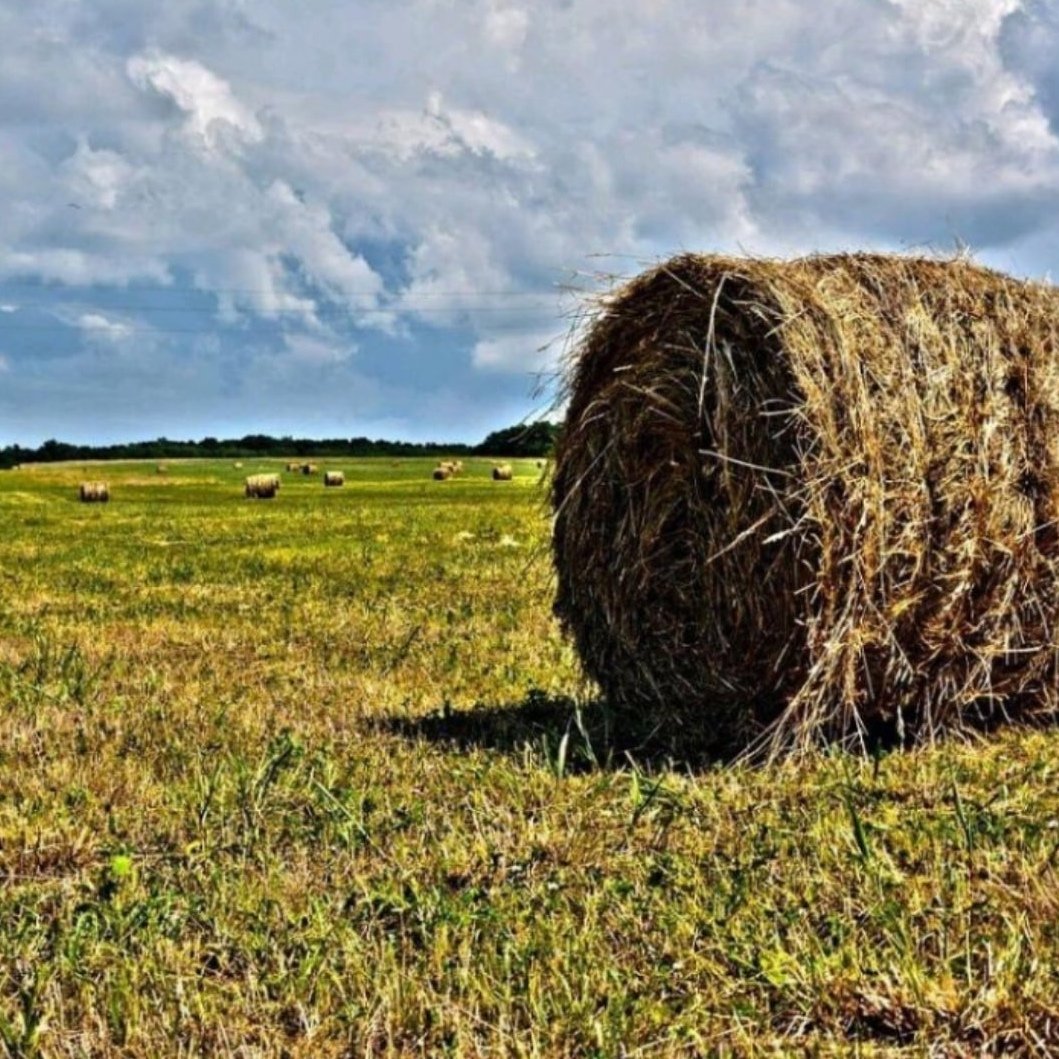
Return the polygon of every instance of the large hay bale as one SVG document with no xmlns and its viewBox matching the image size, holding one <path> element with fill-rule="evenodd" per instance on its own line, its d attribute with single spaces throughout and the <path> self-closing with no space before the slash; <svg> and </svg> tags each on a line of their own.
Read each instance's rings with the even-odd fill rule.
<svg viewBox="0 0 1059 1059">
<path fill-rule="evenodd" d="M 79 498 L 82 503 L 105 503 L 109 502 L 110 496 L 109 486 L 107 482 L 93 481 L 81 483 L 79 489 Z"/>
<path fill-rule="evenodd" d="M 301 473 L 303 465 L 301 463 L 293 462 L 288 462 L 286 465 L 286 471 L 293 473 Z"/>
<path fill-rule="evenodd" d="M 495 481 L 513 481 L 513 469 L 510 464 L 503 464 L 494 467 L 492 470 L 492 479 Z"/>
<path fill-rule="evenodd" d="M 446 481 L 453 477 L 453 472 L 448 466 L 440 465 L 433 470 L 432 476 L 435 481 Z"/>
<path fill-rule="evenodd" d="M 787 263 L 685 255 L 641 276 L 603 301 L 571 364 L 568 413 L 556 456 L 553 489 L 558 616 L 575 641 L 585 668 L 614 704 L 693 723 L 725 744 L 747 745 L 766 732 L 774 749 L 881 734 L 905 741 L 1012 718 L 1052 717 L 1056 710 L 1059 637 L 1059 292 L 1050 286 L 1022 283 L 966 262 L 867 256 L 816 257 Z"/>
<path fill-rule="evenodd" d="M 344 486 L 345 482 L 344 473 L 339 471 L 326 471 L 324 477 L 324 483 L 325 487 L 339 487 Z"/>
<path fill-rule="evenodd" d="M 280 480 L 278 475 L 270 474 L 249 475 L 245 481 L 245 494 L 246 498 L 263 499 L 271 499 L 276 496 L 280 488 Z"/>
<path fill-rule="evenodd" d="M 301 465 L 301 471 L 303 475 L 310 476 L 318 473 L 318 465 L 311 463 L 306 463 Z"/>
</svg>

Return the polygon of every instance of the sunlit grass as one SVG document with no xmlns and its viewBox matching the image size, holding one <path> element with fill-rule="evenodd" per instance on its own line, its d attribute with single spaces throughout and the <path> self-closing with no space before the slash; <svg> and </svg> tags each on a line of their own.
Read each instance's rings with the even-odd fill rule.
<svg viewBox="0 0 1059 1059">
<path fill-rule="evenodd" d="M 432 483 L 427 461 L 343 461 L 345 488 L 287 474 L 275 501 L 244 501 L 242 477 L 277 470 L 283 461 L 149 465 L 32 468 L 0 476 L 0 1055 L 671 1055 L 830 1052 L 976 1054 L 989 1047 L 1044 1054 L 1059 1047 L 1059 758 L 1053 733 L 1008 733 L 982 746 L 955 745 L 867 762 L 837 755 L 761 770 L 660 758 L 611 740 L 552 621 L 547 519 L 534 462 L 519 464 L 515 483 L 491 483 L 483 460 L 454 482 Z M 76 484 L 89 476 L 111 482 L 110 505 L 79 505 Z"/>
</svg>

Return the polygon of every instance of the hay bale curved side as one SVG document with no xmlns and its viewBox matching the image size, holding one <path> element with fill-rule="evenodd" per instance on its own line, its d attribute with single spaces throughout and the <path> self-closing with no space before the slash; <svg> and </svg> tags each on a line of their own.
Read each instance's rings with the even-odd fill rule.
<svg viewBox="0 0 1059 1059">
<path fill-rule="evenodd" d="M 447 481 L 453 477 L 453 472 L 450 467 L 443 465 L 439 465 L 433 470 L 432 475 L 433 480 L 438 481 Z"/>
<path fill-rule="evenodd" d="M 109 484 L 105 482 L 95 481 L 81 483 L 79 489 L 79 500 L 83 503 L 108 503 L 110 498 Z"/>
<path fill-rule="evenodd" d="M 248 476 L 245 481 L 244 494 L 246 498 L 259 499 L 271 499 L 276 496 L 280 488 L 280 480 L 278 476 L 273 474 L 259 474 Z"/>
<path fill-rule="evenodd" d="M 918 739 L 1003 718 L 1055 715 L 1059 649 L 1051 630 L 1059 619 L 1059 292 L 1050 287 L 1019 282 L 968 263 L 859 255 L 776 262 L 686 255 L 645 274 L 609 297 L 576 351 L 570 370 L 568 415 L 556 452 L 552 492 L 558 616 L 576 644 L 585 668 L 614 703 L 694 722 L 726 744 L 746 745 L 768 729 L 774 749 L 861 738 L 870 729 Z"/>
<path fill-rule="evenodd" d="M 492 479 L 495 481 L 513 481 L 513 467 L 509 464 L 503 464 L 494 467 L 492 470 Z"/>
<path fill-rule="evenodd" d="M 339 471 L 326 471 L 324 477 L 324 487 L 339 487 L 344 486 L 345 482 L 344 473 Z"/>
</svg>

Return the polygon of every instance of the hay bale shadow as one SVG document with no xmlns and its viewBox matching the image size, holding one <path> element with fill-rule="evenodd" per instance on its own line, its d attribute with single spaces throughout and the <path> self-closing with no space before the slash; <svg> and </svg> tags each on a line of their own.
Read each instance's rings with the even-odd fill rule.
<svg viewBox="0 0 1059 1059">
<path fill-rule="evenodd" d="M 377 723 L 384 732 L 462 752 L 485 750 L 525 759 L 530 754 L 549 764 L 556 762 L 565 739 L 562 770 L 567 774 L 603 770 L 610 771 L 635 767 L 648 771 L 679 769 L 697 772 L 734 760 L 739 748 L 720 744 L 715 734 L 693 732 L 647 718 L 618 714 L 603 701 L 581 702 L 569 697 L 555 696 L 532 689 L 520 703 L 480 704 L 468 709 L 453 709 L 447 702 L 423 717 L 388 716 Z"/>
</svg>

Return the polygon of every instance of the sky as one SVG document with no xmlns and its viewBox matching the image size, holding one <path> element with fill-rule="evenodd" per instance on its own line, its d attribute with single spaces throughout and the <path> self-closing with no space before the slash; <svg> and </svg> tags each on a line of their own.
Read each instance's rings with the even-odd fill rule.
<svg viewBox="0 0 1059 1059">
<path fill-rule="evenodd" d="M 841 249 L 943 252 L 966 245 L 985 263 L 1021 275 L 1048 278 L 1059 262 L 1059 0 L 470 0 L 34 0 L 0 0 L 0 445 L 53 438 L 84 443 L 265 433 L 475 441 L 544 407 L 583 295 L 678 251 L 786 255 Z"/>
</svg>

